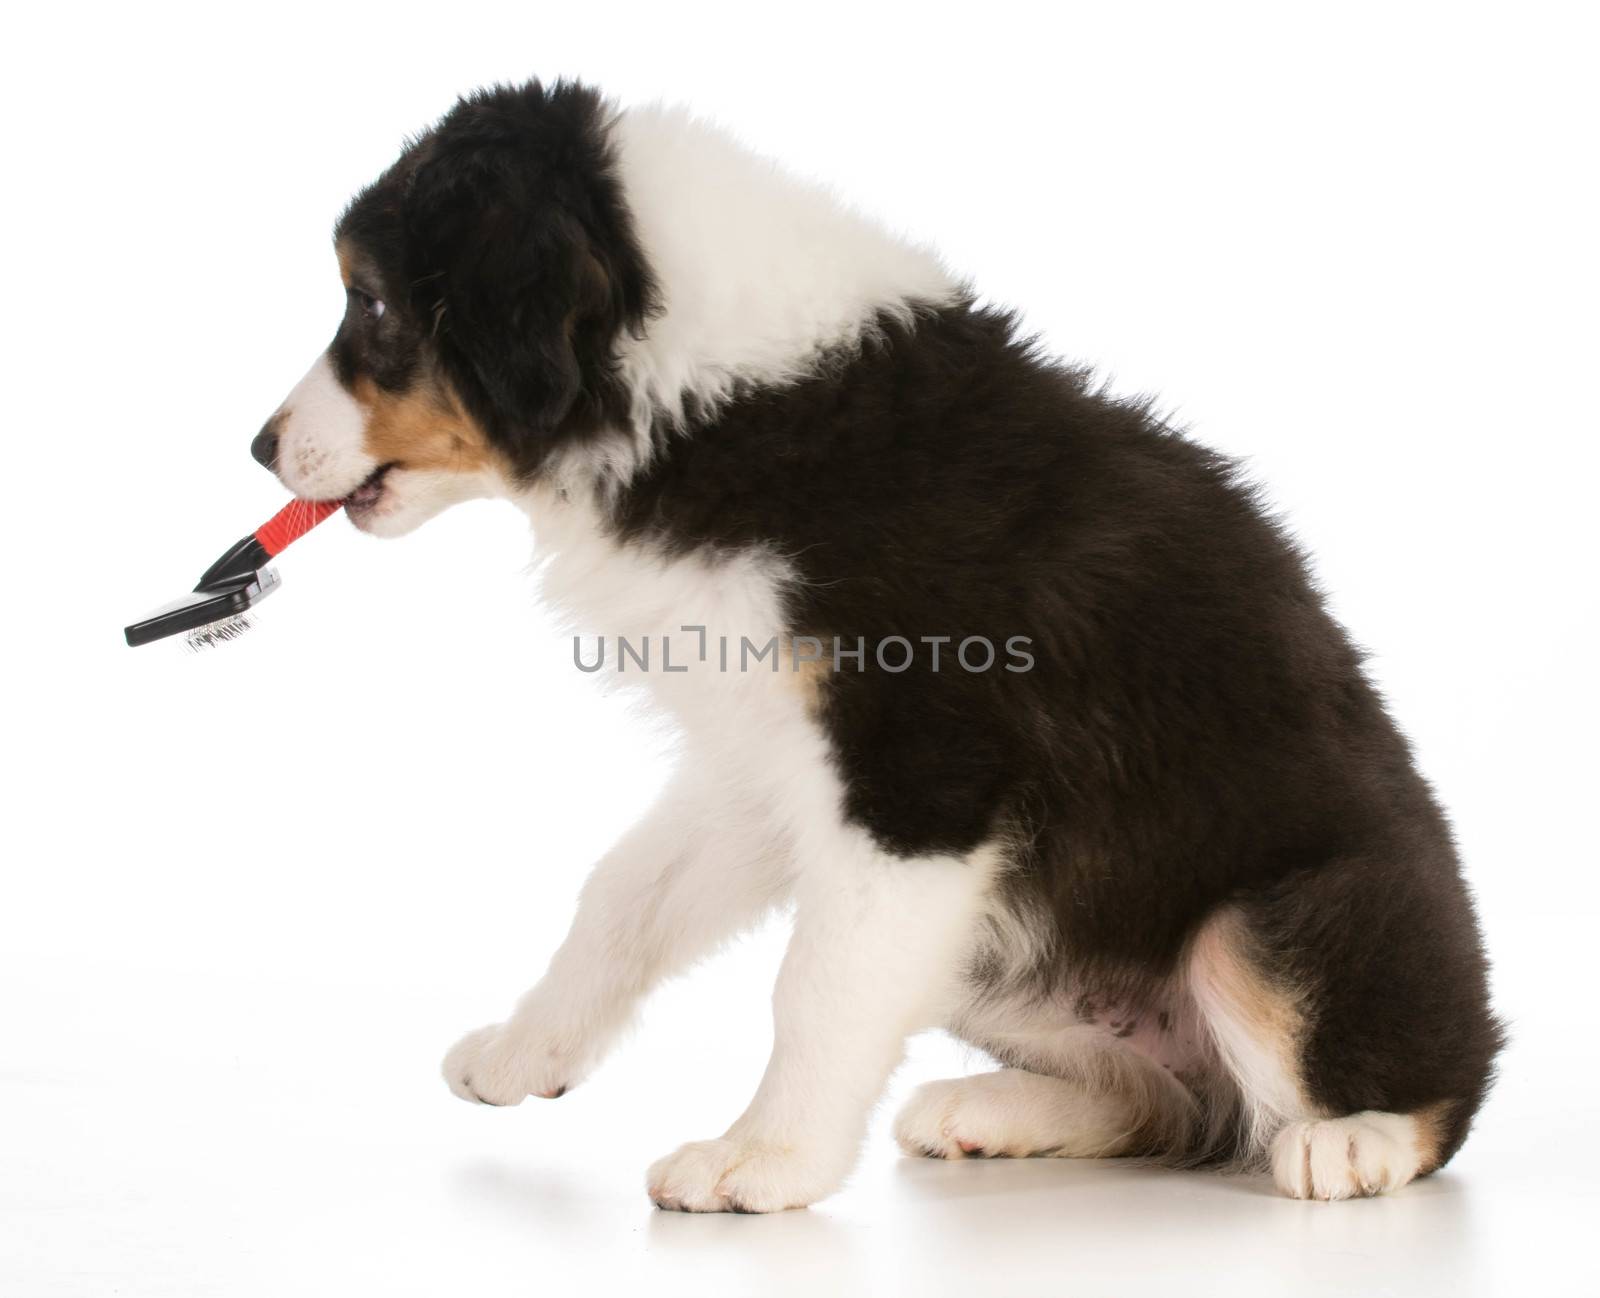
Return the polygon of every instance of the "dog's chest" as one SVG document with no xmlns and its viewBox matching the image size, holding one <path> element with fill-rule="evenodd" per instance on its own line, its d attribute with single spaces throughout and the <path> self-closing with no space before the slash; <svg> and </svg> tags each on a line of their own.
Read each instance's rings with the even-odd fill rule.
<svg viewBox="0 0 1600 1298">
<path fill-rule="evenodd" d="M 783 592 L 792 575 L 781 559 L 761 551 L 667 556 L 652 547 L 618 541 L 605 533 L 591 510 L 567 502 L 533 511 L 542 596 L 559 612 L 574 640 L 574 664 L 605 684 L 641 687 L 680 724 L 698 747 L 715 749 L 735 761 L 775 762 L 774 751 L 787 745 L 795 758 L 809 758 L 819 736 L 811 706 L 812 675 L 796 668 L 784 615 Z"/>
</svg>

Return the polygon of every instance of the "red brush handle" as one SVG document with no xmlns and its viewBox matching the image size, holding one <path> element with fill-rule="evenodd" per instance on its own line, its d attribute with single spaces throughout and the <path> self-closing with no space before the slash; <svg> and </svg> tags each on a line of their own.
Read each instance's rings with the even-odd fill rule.
<svg viewBox="0 0 1600 1298">
<path fill-rule="evenodd" d="M 340 500 L 324 501 L 307 501 L 295 499 L 291 501 L 268 521 L 254 532 L 254 536 L 269 557 L 273 557 L 340 509 L 344 502 Z"/>
</svg>

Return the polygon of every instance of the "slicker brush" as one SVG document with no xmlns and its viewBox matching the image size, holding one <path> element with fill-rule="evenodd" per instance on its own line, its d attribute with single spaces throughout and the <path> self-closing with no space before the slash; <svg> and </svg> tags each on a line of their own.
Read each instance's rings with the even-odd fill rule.
<svg viewBox="0 0 1600 1298">
<path fill-rule="evenodd" d="M 289 545 L 343 507 L 343 500 L 317 502 L 293 500 L 263 525 L 233 545 L 205 571 L 191 594 L 160 608 L 125 628 L 126 643 L 133 647 L 186 632 L 188 647 L 198 650 L 238 638 L 252 625 L 247 612 L 281 584 L 276 570 L 266 565 Z"/>
</svg>

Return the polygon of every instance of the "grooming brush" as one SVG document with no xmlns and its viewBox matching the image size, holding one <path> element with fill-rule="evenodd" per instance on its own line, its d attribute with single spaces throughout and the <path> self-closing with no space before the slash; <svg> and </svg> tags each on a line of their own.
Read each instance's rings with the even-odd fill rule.
<svg viewBox="0 0 1600 1298">
<path fill-rule="evenodd" d="M 125 639 L 131 647 L 186 632 L 189 647 L 198 649 L 236 638 L 250 627 L 247 611 L 279 587 L 280 577 L 268 563 L 288 546 L 341 508 L 343 500 L 317 502 L 293 500 L 262 526 L 233 545 L 205 571 L 191 594 L 164 606 L 125 628 Z"/>
</svg>

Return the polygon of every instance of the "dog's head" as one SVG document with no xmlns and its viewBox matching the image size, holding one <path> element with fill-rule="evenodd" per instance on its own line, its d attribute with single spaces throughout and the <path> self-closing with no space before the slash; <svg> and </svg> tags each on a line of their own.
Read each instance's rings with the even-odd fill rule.
<svg viewBox="0 0 1600 1298">
<path fill-rule="evenodd" d="M 251 451 L 302 499 L 345 499 L 352 522 L 376 535 L 401 535 L 456 501 L 495 492 L 535 477 L 555 452 L 579 440 L 619 436 L 628 401 L 615 375 L 616 346 L 625 332 L 639 330 L 653 306 L 653 285 L 632 229 L 608 144 L 606 107 L 594 92 L 575 84 L 486 90 L 462 101 L 350 205 L 336 226 L 335 244 L 347 305 L 334 340 L 255 438 Z"/>
</svg>

